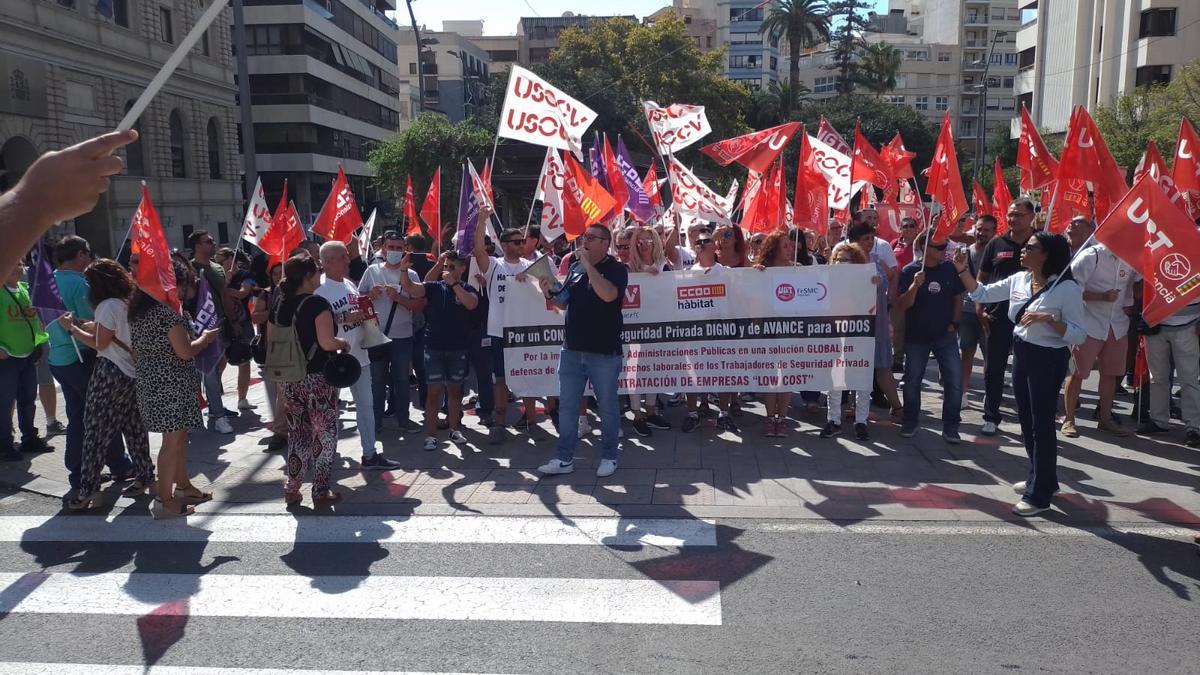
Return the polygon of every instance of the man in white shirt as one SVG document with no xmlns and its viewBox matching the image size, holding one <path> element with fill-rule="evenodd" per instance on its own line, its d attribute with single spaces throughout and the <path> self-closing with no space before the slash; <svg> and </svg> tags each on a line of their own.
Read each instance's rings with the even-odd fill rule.
<svg viewBox="0 0 1200 675">
<path fill-rule="evenodd" d="M 1071 266 L 1072 275 L 1083 291 L 1085 342 L 1072 350 L 1074 373 L 1068 377 L 1064 391 L 1065 417 L 1061 430 L 1064 437 L 1074 438 L 1079 436 L 1075 419 L 1082 384 L 1095 366 L 1099 371 L 1099 399 L 1098 410 L 1099 428 L 1120 438 L 1129 435 L 1112 417 L 1111 411 L 1117 383 L 1126 371 L 1127 338 L 1133 303 L 1132 289 L 1136 273 L 1101 243 L 1076 253 Z"/>
<path fill-rule="evenodd" d="M 478 282 L 488 299 L 488 311 L 485 341 L 485 349 L 490 350 L 491 377 L 494 400 L 493 423 L 489 432 L 489 443 L 498 444 L 504 441 L 509 393 L 505 382 L 506 372 L 504 357 L 505 342 L 504 337 L 507 286 L 533 262 L 522 257 L 522 253 L 527 250 L 527 239 L 523 229 L 509 228 L 502 231 L 499 238 L 502 257 L 490 256 L 484 246 L 483 235 L 486 225 L 482 210 L 480 221 L 476 228 L 473 252 L 475 269 L 471 273 L 471 278 Z M 523 399 L 525 410 L 525 424 L 519 426 L 530 431 L 535 427 L 536 406 L 533 398 Z M 484 398 L 482 390 L 479 397 Z M 476 279 L 476 273 L 482 280 Z"/>
<path fill-rule="evenodd" d="M 387 231 L 382 238 L 383 261 L 370 265 L 365 271 L 358 287 L 359 294 L 368 295 L 372 300 L 380 329 L 391 342 L 373 351 L 370 365 L 376 436 L 382 429 L 386 401 L 390 403 L 402 432 L 412 433 L 420 431 L 423 427 L 410 419 L 410 395 L 409 374 L 412 369 L 412 361 L 415 314 L 424 310 L 425 298 L 414 298 L 403 289 L 400 281 L 401 263 L 406 252 L 405 238 L 398 231 Z M 419 284 L 420 280 L 416 272 L 409 268 L 408 275 L 413 283 Z"/>
<path fill-rule="evenodd" d="M 1146 357 L 1150 378 L 1150 425 L 1148 433 L 1160 433 L 1168 429 L 1170 417 L 1170 390 L 1172 361 L 1175 368 L 1175 382 L 1180 385 L 1182 416 L 1185 427 L 1185 442 L 1188 447 L 1200 449 L 1200 348 L 1197 334 L 1200 330 L 1200 299 L 1161 322 L 1152 333 L 1146 334 Z"/>
<path fill-rule="evenodd" d="M 337 241 L 330 241 L 320 245 L 319 254 L 325 273 L 322 277 L 322 284 L 315 290 L 317 295 L 327 300 L 331 305 L 337 334 L 351 345 L 350 354 L 356 358 L 365 371 L 369 365 L 369 357 L 362 345 L 362 329 L 363 316 L 358 307 L 358 289 L 347 277 L 350 265 L 350 255 L 346 245 Z M 360 377 L 350 389 L 356 410 L 356 421 L 362 447 L 362 465 L 364 469 L 387 470 L 399 468 L 399 464 L 383 457 L 375 448 L 375 421 L 370 377 Z"/>
</svg>

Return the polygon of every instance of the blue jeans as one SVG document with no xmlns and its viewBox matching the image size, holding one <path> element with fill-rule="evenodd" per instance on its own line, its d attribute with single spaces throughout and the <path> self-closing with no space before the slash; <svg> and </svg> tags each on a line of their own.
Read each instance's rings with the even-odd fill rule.
<svg viewBox="0 0 1200 675">
<path fill-rule="evenodd" d="M 1049 507 L 1052 495 L 1059 487 L 1057 479 L 1057 429 L 1056 418 L 1058 398 L 1069 367 L 1070 351 L 1065 348 L 1049 348 L 1018 340 L 1013 341 L 1013 389 L 1024 443 L 1030 462 L 1024 501 L 1039 507 Z"/>
<path fill-rule="evenodd" d="M 476 411 L 480 416 L 490 415 L 494 412 L 495 402 L 493 383 L 493 369 L 492 346 L 481 346 L 481 339 L 472 338 L 472 345 L 468 352 L 470 367 L 474 371 L 478 396 Z"/>
<path fill-rule="evenodd" d="M 384 418 L 385 402 L 390 401 L 398 421 L 402 423 L 409 420 L 411 397 L 410 392 L 409 373 L 412 363 L 412 338 L 393 338 L 387 347 L 389 359 L 371 363 L 370 367 L 373 401 L 373 412 L 377 422 Z"/>
<path fill-rule="evenodd" d="M 210 421 L 226 416 L 226 410 L 223 404 L 222 395 L 222 385 L 220 373 L 220 368 L 214 368 L 211 373 L 201 373 L 204 393 L 208 408 Z"/>
<path fill-rule="evenodd" d="M 962 381 L 961 358 L 957 334 L 949 332 L 932 343 L 919 343 L 907 342 L 905 346 L 905 366 L 903 394 L 904 414 L 904 428 L 916 428 L 921 407 L 920 398 L 923 378 L 931 352 L 937 361 L 941 376 L 944 397 L 942 411 L 943 431 L 956 431 L 961 421 Z"/>
<path fill-rule="evenodd" d="M 30 357 L 9 357 L 0 360 L 0 444 L 13 445 L 13 423 L 10 411 L 15 401 L 18 424 L 24 442 L 38 437 L 38 432 L 34 425 L 35 407 L 38 392 L 37 373 L 37 366 Z M 80 418 L 79 430 L 82 430 L 82 419 Z"/>
<path fill-rule="evenodd" d="M 362 457 L 367 458 L 376 455 L 375 420 L 372 390 L 372 378 L 360 375 L 357 381 L 349 387 L 355 407 L 356 421 L 362 448 Z"/>
<path fill-rule="evenodd" d="M 414 328 L 414 334 L 412 340 L 412 366 L 413 372 L 417 381 L 417 388 L 418 392 L 417 403 L 417 408 L 424 409 L 427 396 L 427 379 L 424 361 L 424 330 Z"/>
<path fill-rule="evenodd" d="M 92 365 L 78 361 L 66 366 L 50 366 L 53 377 L 58 382 L 63 395 L 67 420 L 67 428 L 64 458 L 64 463 L 67 470 L 69 483 L 74 490 L 80 487 L 83 456 L 83 444 L 87 387 L 91 377 Z M 113 476 L 126 475 L 132 466 L 125 454 L 123 439 L 120 434 L 115 434 L 106 451 L 106 464 Z"/>
<path fill-rule="evenodd" d="M 560 461 L 572 462 L 578 442 L 577 417 L 587 383 L 591 383 L 599 409 L 602 435 L 602 459 L 617 460 L 619 448 L 620 411 L 617 382 L 622 365 L 623 355 L 609 355 L 569 350 L 564 348 L 561 352 L 558 368 L 560 387 L 559 417 L 560 425 L 556 456 Z"/>
</svg>

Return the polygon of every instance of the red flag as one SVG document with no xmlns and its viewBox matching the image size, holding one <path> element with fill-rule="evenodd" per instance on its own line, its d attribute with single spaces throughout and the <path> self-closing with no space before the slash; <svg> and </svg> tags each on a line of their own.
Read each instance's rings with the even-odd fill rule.
<svg viewBox="0 0 1200 675">
<path fill-rule="evenodd" d="M 1087 186 L 1083 180 L 1072 179 L 1068 181 L 1051 183 L 1049 187 L 1051 194 L 1050 203 L 1052 207 L 1047 219 L 1047 230 L 1053 233 L 1062 234 L 1066 229 L 1071 219 L 1077 216 L 1091 217 Z"/>
<path fill-rule="evenodd" d="M 643 188 L 649 197 L 651 205 L 658 209 L 662 209 L 664 206 L 661 195 L 660 189 L 656 175 L 656 166 L 652 160 L 643 180 Z"/>
<path fill-rule="evenodd" d="M 486 203 L 494 207 L 494 194 L 491 179 L 493 166 L 492 168 L 490 164 L 490 159 L 484 161 L 485 163 L 480 178 L 482 187 L 486 195 Z"/>
<path fill-rule="evenodd" d="M 828 191 L 827 180 L 822 172 L 815 166 L 816 159 L 813 153 L 806 133 L 802 133 L 796 176 L 793 213 L 794 224 L 798 227 L 815 231 L 819 236 L 828 232 Z"/>
<path fill-rule="evenodd" d="M 990 215 L 994 216 L 992 205 L 989 200 L 986 193 L 977 181 L 973 181 L 973 208 L 977 216 L 984 215 Z"/>
<path fill-rule="evenodd" d="M 722 141 L 702 147 L 701 151 L 713 159 L 722 166 L 726 166 L 735 161 L 755 171 L 765 172 L 800 126 L 799 121 L 785 124 Z"/>
<path fill-rule="evenodd" d="M 600 186 L 594 177 L 578 163 L 571 153 L 564 153 L 567 172 L 566 189 L 563 194 L 564 208 L 564 229 L 569 241 L 583 234 L 587 228 L 601 221 L 616 205 L 614 198 Z"/>
<path fill-rule="evenodd" d="M 999 158 L 995 158 L 994 171 L 993 214 L 997 221 L 996 232 L 997 236 L 1004 234 L 1007 230 L 1007 214 L 1013 200 L 1012 196 L 1005 179 Z"/>
<path fill-rule="evenodd" d="M 1021 113 L 1021 132 L 1018 146 L 1017 163 L 1021 170 L 1020 188 L 1024 191 L 1042 188 L 1054 180 L 1058 170 L 1058 163 L 1049 152 L 1034 125 L 1023 103 Z"/>
<path fill-rule="evenodd" d="M 271 255 L 268 264 L 270 266 L 277 262 L 281 263 L 286 260 L 290 252 L 296 249 L 305 239 L 303 226 L 293 203 L 289 201 L 287 208 L 276 211 L 276 219 L 271 228 L 278 228 L 282 233 L 282 243 L 277 252 Z"/>
<path fill-rule="evenodd" d="M 405 201 L 403 211 L 407 224 L 406 235 L 422 234 L 419 220 L 417 216 L 415 202 L 415 196 L 411 176 L 407 177 L 406 186 Z"/>
<path fill-rule="evenodd" d="M 355 232 L 362 226 L 363 222 L 352 192 L 342 168 L 339 166 L 338 173 L 331 190 L 312 228 L 313 233 L 328 241 L 340 241 L 348 244 Z"/>
<path fill-rule="evenodd" d="M 621 172 L 611 145 L 606 134 L 603 137 L 602 152 L 607 182 L 612 195 L 616 202 L 612 215 L 620 216 L 629 198 L 629 193 L 624 177 Z"/>
<path fill-rule="evenodd" d="M 440 166 L 436 170 L 428 189 L 427 194 L 421 209 L 420 214 L 435 239 L 440 238 L 441 229 L 440 216 L 440 193 L 441 175 Z"/>
<path fill-rule="evenodd" d="M 881 157 L 887 164 L 893 177 L 898 180 L 905 180 L 915 178 L 911 163 L 917 154 L 909 151 L 905 148 L 901 135 L 898 131 L 893 139 L 881 150 Z"/>
<path fill-rule="evenodd" d="M 772 210 L 772 203 L 776 196 L 772 185 L 774 166 L 770 165 L 766 173 L 749 172 L 746 185 L 743 190 L 742 201 L 743 209 L 741 227 L 750 232 L 769 232 L 772 228 L 768 218 Z"/>
<path fill-rule="evenodd" d="M 786 212 L 788 205 L 786 186 L 786 172 L 781 161 L 775 163 L 773 176 L 770 185 L 774 194 L 771 203 L 771 222 L 776 230 L 786 230 L 788 226 L 788 220 Z"/>
<path fill-rule="evenodd" d="M 1115 207 L 1096 231 L 1095 237 L 1134 269 L 1140 271 L 1144 279 L 1143 318 L 1149 325 L 1154 326 L 1200 297 L 1200 270 L 1196 269 L 1200 256 L 1200 232 L 1184 211 L 1171 204 L 1152 176 L 1144 175 Z"/>
<path fill-rule="evenodd" d="M 1195 154 L 1200 151 L 1200 141 L 1193 126 L 1187 118 L 1181 119 L 1172 174 L 1172 178 L 1176 187 L 1182 194 L 1187 206 L 1189 214 L 1194 220 L 1200 219 L 1200 162 Z"/>
<path fill-rule="evenodd" d="M 843 155 L 850 155 L 852 151 L 851 146 L 822 115 L 819 122 L 817 138 Z"/>
<path fill-rule="evenodd" d="M 934 242 L 946 241 L 955 228 L 960 217 L 966 213 L 968 206 L 960 175 L 949 114 L 948 110 L 945 114 L 930 168 L 927 173 L 928 178 L 926 193 L 943 207 L 933 237 Z"/>
<path fill-rule="evenodd" d="M 1185 198 L 1176 186 L 1167 168 L 1164 160 L 1155 143 L 1151 139 L 1147 144 L 1147 149 L 1135 170 L 1134 181 L 1138 180 L 1143 174 L 1148 174 L 1157 182 L 1171 203 L 1190 215 Z"/>
<path fill-rule="evenodd" d="M 141 202 L 134 216 L 131 228 L 131 254 L 138 256 L 138 262 L 136 280 L 140 289 L 160 302 L 169 306 L 177 313 L 182 313 L 180 299 L 177 291 L 174 272 L 169 249 L 161 223 L 155 210 L 147 187 L 143 183 L 143 193 Z"/>
<path fill-rule="evenodd" d="M 894 179 L 890 174 L 889 167 L 879 154 L 862 135 L 858 122 L 856 120 L 854 135 L 854 146 L 851 161 L 851 171 L 850 179 L 851 185 L 859 181 L 863 181 L 886 190 L 889 184 L 894 184 Z"/>
<path fill-rule="evenodd" d="M 1123 175 L 1107 148 L 1099 131 L 1087 110 L 1081 106 L 1076 109 L 1069 127 L 1056 179 L 1061 187 L 1065 181 L 1077 180 L 1089 183 L 1095 200 L 1095 211 L 1098 220 L 1103 220 L 1110 212 L 1115 204 L 1123 198 L 1128 190 Z"/>
<path fill-rule="evenodd" d="M 1134 386 L 1139 388 L 1149 384 L 1149 372 L 1145 344 L 1145 335 L 1139 335 L 1134 367 Z"/>
<path fill-rule="evenodd" d="M 271 223 L 266 233 L 258 244 L 261 250 L 268 254 L 273 259 L 281 254 L 280 249 L 284 244 L 286 226 L 288 215 L 287 211 L 288 203 L 288 182 L 285 178 L 280 200 L 274 212 Z M 287 255 L 285 250 L 282 255 Z"/>
</svg>

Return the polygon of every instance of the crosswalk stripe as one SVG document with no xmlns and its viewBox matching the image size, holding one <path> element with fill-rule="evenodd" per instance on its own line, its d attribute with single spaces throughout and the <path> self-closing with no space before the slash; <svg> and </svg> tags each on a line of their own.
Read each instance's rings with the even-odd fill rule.
<svg viewBox="0 0 1200 675">
<path fill-rule="evenodd" d="M 431 620 L 704 625 L 721 625 L 720 587 L 718 581 L 621 579 L 477 577 L 352 576 L 108 573 L 79 576 L 66 573 L 0 573 L 0 613 L 87 615 L 182 615 L 206 617 Z"/>
<path fill-rule="evenodd" d="M 0 542 L 41 541 L 169 542 L 201 541 L 239 543 L 336 543 L 377 542 L 382 544 L 435 543 L 634 546 L 689 547 L 716 547 L 716 526 L 712 520 L 662 519 L 578 518 L 567 521 L 546 517 L 521 517 L 415 516 L 404 518 L 353 516 L 227 515 L 202 515 L 171 521 L 154 521 L 151 517 L 118 515 L 110 516 L 0 516 Z"/>
<path fill-rule="evenodd" d="M 433 673 L 413 671 L 369 671 L 313 670 L 240 668 L 161 666 L 57 663 L 43 662 L 0 662 L 0 675 L 344 675 L 456 675 L 467 675 L 460 673 Z"/>
</svg>

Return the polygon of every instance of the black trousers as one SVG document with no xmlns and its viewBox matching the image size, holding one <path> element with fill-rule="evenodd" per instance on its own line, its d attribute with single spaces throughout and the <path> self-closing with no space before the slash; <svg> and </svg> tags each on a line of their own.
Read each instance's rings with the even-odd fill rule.
<svg viewBox="0 0 1200 675">
<path fill-rule="evenodd" d="M 985 353 L 984 379 L 985 383 L 984 410 L 983 420 L 997 424 L 1003 422 L 1000 407 L 1003 396 L 1005 377 L 1008 367 L 1008 360 L 1012 347 L 1014 326 L 1006 316 L 992 319 L 988 339 L 988 348 Z"/>
<path fill-rule="evenodd" d="M 1051 498 L 1058 489 L 1057 472 L 1057 456 L 1056 415 L 1058 398 L 1068 371 L 1070 354 L 1069 349 L 1043 347 L 1017 339 L 1013 345 L 1013 387 L 1025 448 L 1030 461 L 1030 466 L 1024 500 L 1038 507 L 1049 506 Z"/>
</svg>

